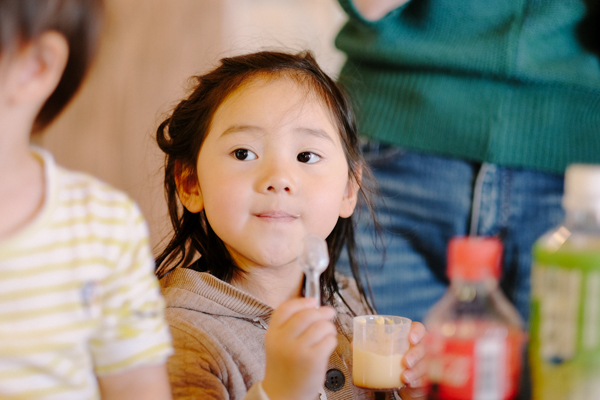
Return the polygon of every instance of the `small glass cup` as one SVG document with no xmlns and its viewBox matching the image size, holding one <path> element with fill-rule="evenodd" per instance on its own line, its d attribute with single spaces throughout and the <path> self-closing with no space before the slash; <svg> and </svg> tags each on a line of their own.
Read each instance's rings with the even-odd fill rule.
<svg viewBox="0 0 600 400">
<path fill-rule="evenodd" d="M 403 386 L 400 376 L 405 368 L 402 364 L 402 358 L 409 347 L 408 336 L 412 320 L 403 317 L 383 315 L 366 315 L 354 317 L 353 322 L 353 382 L 355 386 L 376 391 L 388 391 L 397 390 Z"/>
</svg>

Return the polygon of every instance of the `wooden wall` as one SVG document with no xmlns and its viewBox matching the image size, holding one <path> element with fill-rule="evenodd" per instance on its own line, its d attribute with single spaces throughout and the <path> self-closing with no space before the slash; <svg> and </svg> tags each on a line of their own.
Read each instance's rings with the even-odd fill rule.
<svg viewBox="0 0 600 400">
<path fill-rule="evenodd" d="M 215 65 L 223 56 L 267 48 L 312 49 L 326 70 L 335 74 L 344 58 L 333 49 L 333 38 L 344 18 L 335 0 L 107 0 L 107 20 L 99 54 L 82 90 L 61 117 L 54 123 L 40 140 L 40 144 L 52 151 L 58 163 L 69 168 L 88 172 L 126 192 L 137 201 L 149 223 L 153 245 L 159 247 L 169 228 L 162 187 L 162 157 L 152 137 L 160 120 L 185 93 L 186 80 L 190 75 L 201 73 Z"/>
</svg>

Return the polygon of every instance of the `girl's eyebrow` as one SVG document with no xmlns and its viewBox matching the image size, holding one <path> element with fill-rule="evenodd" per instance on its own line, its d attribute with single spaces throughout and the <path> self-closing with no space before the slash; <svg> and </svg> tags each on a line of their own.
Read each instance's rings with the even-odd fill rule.
<svg viewBox="0 0 600 400">
<path fill-rule="evenodd" d="M 248 125 L 232 125 L 223 131 L 220 136 L 221 137 L 227 136 L 227 135 L 240 132 L 262 132 L 262 129 L 256 126 Z"/>
<path fill-rule="evenodd" d="M 226 129 L 221 133 L 220 138 L 231 134 L 242 132 L 259 133 L 264 133 L 263 129 L 257 126 L 249 125 L 232 125 Z M 319 128 L 299 127 L 294 129 L 295 132 L 307 134 L 319 138 L 327 140 L 334 143 L 333 138 L 324 130 Z"/>
<path fill-rule="evenodd" d="M 333 139 L 325 130 L 318 128 L 298 127 L 300 128 L 295 128 L 294 131 L 302 133 L 304 133 L 320 138 L 325 139 L 333 143 L 335 143 Z"/>
</svg>

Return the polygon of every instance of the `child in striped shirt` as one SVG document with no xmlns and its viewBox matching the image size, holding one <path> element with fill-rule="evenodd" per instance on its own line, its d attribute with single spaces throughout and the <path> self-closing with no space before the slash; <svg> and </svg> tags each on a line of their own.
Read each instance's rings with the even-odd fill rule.
<svg viewBox="0 0 600 400">
<path fill-rule="evenodd" d="M 165 367 L 166 359 L 171 352 L 170 337 L 163 316 L 163 303 L 154 275 L 146 224 L 137 206 L 125 195 L 87 175 L 66 170 L 56 165 L 50 153 L 29 145 L 30 134 L 42 131 L 62 110 L 80 85 L 96 46 L 102 10 L 101 0 L 0 0 L 0 399 L 170 399 L 170 392 Z"/>
</svg>

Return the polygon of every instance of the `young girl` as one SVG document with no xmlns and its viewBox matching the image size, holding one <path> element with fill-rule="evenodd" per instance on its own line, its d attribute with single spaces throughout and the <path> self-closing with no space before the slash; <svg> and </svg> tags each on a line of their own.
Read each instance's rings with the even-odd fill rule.
<svg viewBox="0 0 600 400">
<path fill-rule="evenodd" d="M 156 140 L 166 155 L 165 188 L 175 235 L 156 262 L 168 308 L 166 312 L 176 350 L 168 365 L 174 398 L 222 399 L 316 399 L 341 399 L 374 398 L 375 394 L 355 388 L 350 381 L 352 316 L 371 312 L 356 263 L 352 216 L 359 194 L 366 195 L 361 184 L 369 174 L 361 156 L 353 113 L 348 101 L 334 82 L 319 68 L 311 54 L 259 53 L 224 59 L 217 69 L 197 78 L 197 85 L 189 97 L 180 103 L 158 129 Z M 319 308 L 313 299 L 302 298 L 303 272 L 297 261 L 301 241 L 310 232 L 327 240 L 331 262 L 321 278 L 324 306 Z M 407 368 L 401 376 L 406 385 L 399 393 L 405 399 L 422 395 L 423 325 L 414 322 L 410 337 L 411 347 L 402 361 Z M 348 249 L 354 280 L 335 273 L 335 265 L 344 246 Z"/>
</svg>

